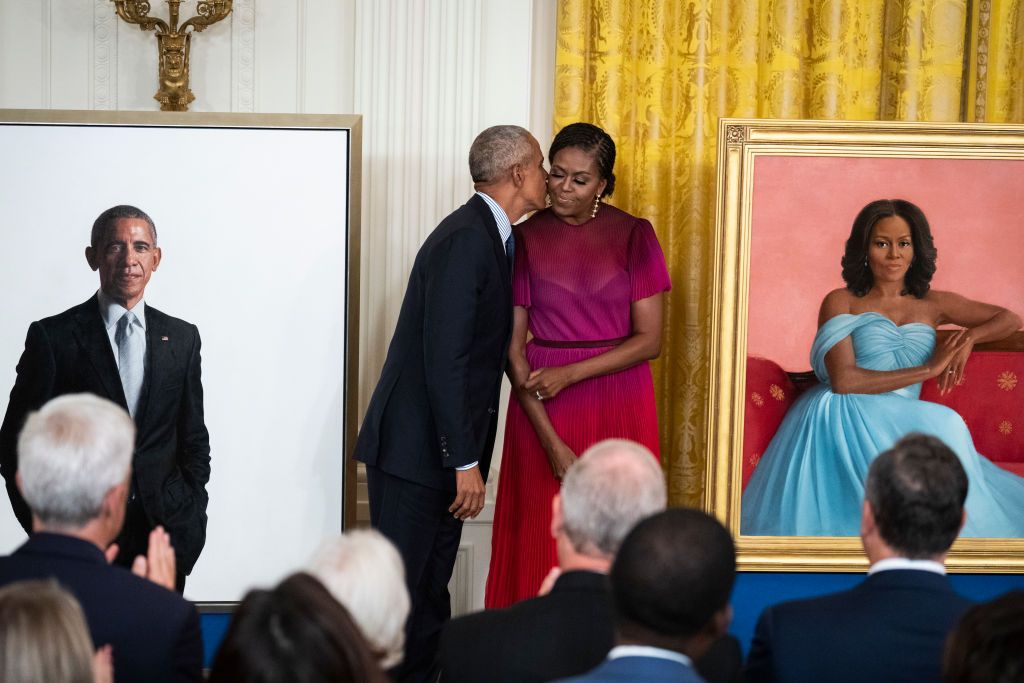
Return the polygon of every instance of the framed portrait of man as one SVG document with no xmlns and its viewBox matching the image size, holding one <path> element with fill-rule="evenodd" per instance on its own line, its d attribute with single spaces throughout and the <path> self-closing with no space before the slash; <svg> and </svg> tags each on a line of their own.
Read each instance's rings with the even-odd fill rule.
<svg viewBox="0 0 1024 683">
<path fill-rule="evenodd" d="M 94 220 L 112 207 L 135 206 L 151 217 L 152 242 L 162 251 L 145 292 L 145 307 L 168 311 L 192 324 L 202 337 L 199 406 L 209 432 L 205 542 L 185 586 L 185 597 L 209 605 L 238 601 L 251 586 L 271 585 L 310 557 L 322 541 L 355 519 L 355 468 L 348 456 L 355 441 L 358 362 L 361 121 L 359 116 L 46 111 L 0 110 L 0 147 L 6 151 L 0 170 L 0 217 L 5 247 L 0 252 L 0 277 L 5 293 L 0 310 L 0 410 L 6 411 L 30 324 L 95 299 L 100 282 L 85 254 Z M 9 552 L 25 538 L 6 501 L 0 508 L 0 552 Z M 166 347 L 174 359 L 179 334 L 153 330 L 146 372 L 157 377 L 155 355 Z M 137 459 L 134 468 L 174 495 L 183 482 L 144 471 L 146 463 Z M 149 405 L 180 388 L 184 380 L 173 377 L 162 384 L 154 380 Z M 197 384 L 200 364 L 194 361 L 188 384 Z M 101 342 L 96 358 L 111 356 Z"/>
<path fill-rule="evenodd" d="M 1004 125 L 722 119 L 719 130 L 718 177 L 708 461 L 705 503 L 736 535 L 741 570 L 854 571 L 867 567 L 858 536 L 864 475 L 871 459 L 906 432 L 921 431 L 945 438 L 960 457 L 971 481 L 966 524 L 946 563 L 953 572 L 1024 572 L 1024 526 L 1012 520 L 1024 513 L 1024 333 L 1019 331 L 997 342 L 976 345 L 959 382 L 945 386 L 934 379 L 900 388 L 900 404 L 877 416 L 871 398 L 858 402 L 856 411 L 822 393 L 829 388 L 823 357 L 829 348 L 822 303 L 828 293 L 846 287 L 844 264 L 849 262 L 851 231 L 861 209 L 878 200 L 906 200 L 924 214 L 936 252 L 930 287 L 1024 314 L 1022 199 L 1024 195 L 1024 126 Z M 950 331 L 902 325 L 875 314 L 884 330 L 883 341 L 862 341 L 849 331 L 859 363 L 873 342 L 886 350 L 906 342 L 907 354 L 893 369 L 923 364 Z M 972 501 L 992 497 L 998 510 Z M 1005 525 L 991 519 L 1000 513 L 1010 519 Z"/>
</svg>

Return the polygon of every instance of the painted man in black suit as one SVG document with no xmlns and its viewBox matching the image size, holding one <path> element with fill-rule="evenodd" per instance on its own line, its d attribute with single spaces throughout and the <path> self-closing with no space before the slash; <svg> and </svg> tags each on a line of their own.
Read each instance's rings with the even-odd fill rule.
<svg viewBox="0 0 1024 683">
<path fill-rule="evenodd" d="M 871 463 L 867 479 L 861 526 L 862 543 L 871 565 L 867 579 L 851 590 L 817 598 L 785 603 L 767 608 L 759 619 L 748 660 L 746 680 L 753 683 L 763 681 L 798 682 L 856 682 L 939 681 L 945 637 L 971 603 L 954 592 L 944 572 L 944 559 L 964 523 L 968 480 L 958 458 L 941 441 L 931 436 L 909 435 Z"/>
<path fill-rule="evenodd" d="M 136 430 L 128 414 L 113 402 L 88 394 L 58 396 L 28 418 L 18 441 L 21 468 L 15 478 L 29 507 L 35 533 L 8 557 L 0 557 L 0 585 L 28 579 L 54 578 L 74 595 L 82 606 L 95 646 L 111 645 L 115 678 L 119 681 L 201 681 L 202 647 L 198 615 L 194 607 L 173 591 L 176 561 L 166 533 L 158 527 L 150 534 L 148 552 L 137 559 L 132 571 L 108 563 L 114 541 L 125 518 L 125 505 L 131 483 L 131 463 Z"/>
<path fill-rule="evenodd" d="M 624 537 L 639 520 L 666 508 L 666 492 L 663 474 L 654 456 L 644 446 L 623 440 L 605 440 L 589 448 L 567 472 L 552 503 L 551 532 L 556 541 L 559 566 L 545 583 L 555 580 L 548 593 L 501 610 L 489 610 L 458 618 L 448 624 L 441 639 L 440 655 L 443 683 L 465 683 L 486 680 L 496 683 L 538 683 L 587 671 L 600 664 L 614 643 L 610 586 L 606 575 Z"/>
<path fill-rule="evenodd" d="M 436 649 L 441 627 L 451 614 L 447 586 L 454 566 L 463 520 L 477 516 L 484 504 L 484 484 L 495 436 L 500 384 L 506 361 L 511 325 L 511 223 L 545 205 L 546 179 L 540 146 L 527 131 L 517 126 L 496 126 L 483 131 L 470 146 L 469 167 L 477 193 L 432 231 L 417 254 L 388 354 L 355 447 L 355 458 L 366 464 L 372 524 L 395 543 L 404 558 L 412 603 L 405 659 L 398 675 L 403 680 L 429 680 L 436 675 Z"/>
<path fill-rule="evenodd" d="M 104 211 L 95 221 L 85 256 L 91 268 L 99 273 L 100 290 L 87 301 L 60 314 L 31 324 L 0 434 L 0 467 L 16 516 L 27 533 L 32 528 L 29 511 L 14 482 L 18 466 L 16 438 L 28 413 L 55 396 L 86 391 L 108 399 L 129 410 L 138 431 L 124 528 L 117 541 L 121 551 L 115 561 L 129 567 L 137 555 L 145 554 L 150 532 L 159 524 L 169 532 L 177 556 L 178 586 L 180 590 L 205 544 L 207 495 L 206 486 L 210 473 L 210 447 L 204 420 L 200 362 L 200 339 L 196 326 L 153 309 L 143 301 L 145 287 L 162 259 L 152 218 L 136 207 L 121 205 Z"/>
</svg>

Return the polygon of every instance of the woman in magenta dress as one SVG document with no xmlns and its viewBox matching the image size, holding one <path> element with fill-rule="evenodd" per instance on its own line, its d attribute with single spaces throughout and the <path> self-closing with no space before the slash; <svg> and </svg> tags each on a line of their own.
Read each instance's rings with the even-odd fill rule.
<svg viewBox="0 0 1024 683">
<path fill-rule="evenodd" d="M 585 449 L 604 438 L 627 438 L 660 453 L 652 378 L 647 361 L 659 355 L 662 319 L 662 293 L 671 288 L 663 254 L 651 224 L 600 201 L 614 189 L 615 144 L 603 130 L 588 123 L 574 123 L 559 131 L 550 148 L 548 191 L 551 205 L 515 229 L 515 264 L 513 278 L 514 325 L 508 360 L 513 387 L 506 423 L 485 604 L 488 608 L 503 607 L 536 594 L 545 576 L 558 563 L 550 526 L 552 497 L 558 492 L 561 476 Z"/>
</svg>

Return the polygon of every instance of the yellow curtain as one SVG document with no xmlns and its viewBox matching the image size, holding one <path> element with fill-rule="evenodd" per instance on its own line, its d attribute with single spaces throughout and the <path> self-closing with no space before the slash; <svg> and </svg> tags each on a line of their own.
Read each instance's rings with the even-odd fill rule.
<svg viewBox="0 0 1024 683">
<path fill-rule="evenodd" d="M 673 504 L 699 505 L 704 485 L 710 312 L 717 120 L 722 116 L 858 120 L 1019 121 L 1024 117 L 1024 0 L 559 0 L 555 89 L 555 130 L 574 121 L 590 121 L 605 128 L 618 144 L 616 206 L 652 220 L 666 254 L 674 287 L 666 304 L 663 352 L 654 367 L 665 471 Z"/>
</svg>

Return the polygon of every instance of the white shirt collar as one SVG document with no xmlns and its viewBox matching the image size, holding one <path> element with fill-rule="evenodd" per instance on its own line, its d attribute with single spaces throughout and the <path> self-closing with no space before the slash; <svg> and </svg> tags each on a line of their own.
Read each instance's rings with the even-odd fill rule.
<svg viewBox="0 0 1024 683">
<path fill-rule="evenodd" d="M 942 575 L 946 574 L 945 566 L 941 563 L 930 560 L 923 560 L 898 557 L 894 557 L 881 560 L 873 564 L 868 571 L 869 575 L 885 571 L 894 570 L 904 570 L 908 569 L 913 570 L 927 571 Z"/>
<path fill-rule="evenodd" d="M 620 645 L 612 648 L 607 655 L 607 659 L 611 660 L 623 657 L 645 657 L 663 659 L 677 662 L 688 667 L 692 667 L 692 660 L 687 656 L 681 653 L 674 651 L 650 646 L 634 645 Z"/>
<path fill-rule="evenodd" d="M 104 321 L 105 326 L 108 332 L 113 328 L 128 309 L 123 306 L 109 297 L 100 289 L 97 292 L 97 297 L 100 314 Z M 141 299 L 131 310 L 135 315 L 143 329 L 146 330 L 145 302 Z"/>
<path fill-rule="evenodd" d="M 501 208 L 493 198 L 483 192 L 477 191 L 476 194 L 483 199 L 490 209 L 497 224 L 498 230 L 503 244 L 507 241 L 512 232 L 512 228 L 510 220 L 504 209 Z"/>
</svg>

